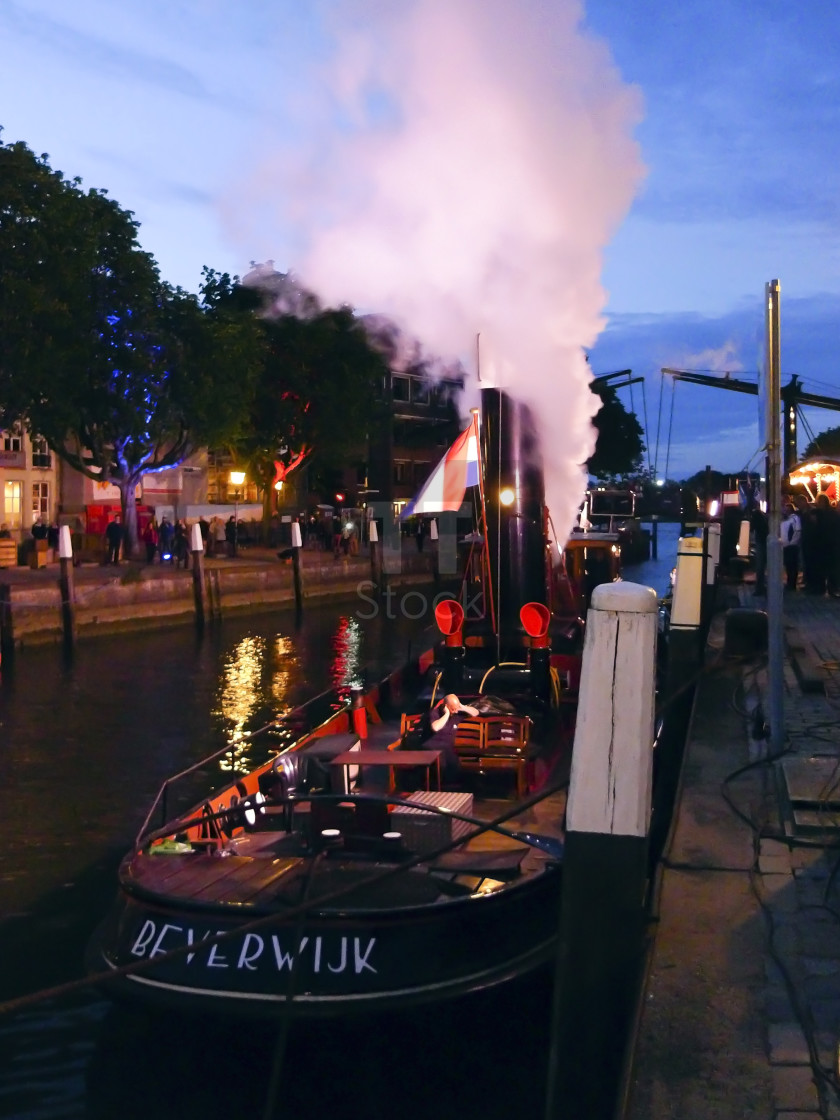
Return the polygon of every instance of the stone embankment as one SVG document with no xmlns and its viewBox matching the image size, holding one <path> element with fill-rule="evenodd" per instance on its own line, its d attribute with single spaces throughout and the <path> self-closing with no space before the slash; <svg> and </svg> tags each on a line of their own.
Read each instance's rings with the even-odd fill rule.
<svg viewBox="0 0 840 1120">
<path fill-rule="evenodd" d="M 76 633 L 81 639 L 93 632 L 112 632 L 191 622 L 196 616 L 193 571 L 164 564 L 147 564 L 131 560 L 114 567 L 86 562 L 73 569 L 73 605 Z M 210 620 L 230 613 L 296 606 L 292 562 L 269 549 L 248 549 L 235 558 L 204 558 L 205 612 Z M 37 569 L 21 566 L 0 569 L 0 646 L 8 650 L 29 644 L 59 641 L 64 637 L 64 617 L 59 561 Z M 377 597 L 367 555 L 336 559 L 330 553 L 304 550 L 301 555 L 303 609 L 328 597 L 360 597 L 368 610 L 376 610 Z M 387 577 L 392 591 L 435 582 L 435 554 L 430 551 L 419 554 L 414 546 L 404 550 L 398 572 Z"/>
</svg>

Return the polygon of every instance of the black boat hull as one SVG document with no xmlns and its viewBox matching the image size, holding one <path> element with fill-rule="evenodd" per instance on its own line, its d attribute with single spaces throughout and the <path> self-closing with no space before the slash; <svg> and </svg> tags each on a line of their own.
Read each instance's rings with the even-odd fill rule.
<svg viewBox="0 0 840 1120">
<path fill-rule="evenodd" d="M 546 964 L 555 955 L 560 901 L 561 865 L 549 863 L 543 871 L 496 892 L 443 900 L 439 904 L 393 910 L 312 912 L 304 919 L 280 920 L 277 916 L 222 918 L 217 914 L 172 910 L 123 894 L 89 945 L 88 970 L 100 976 L 109 996 L 187 1012 L 264 1017 L 320 1017 L 436 1002 L 489 988 L 525 975 Z"/>
</svg>

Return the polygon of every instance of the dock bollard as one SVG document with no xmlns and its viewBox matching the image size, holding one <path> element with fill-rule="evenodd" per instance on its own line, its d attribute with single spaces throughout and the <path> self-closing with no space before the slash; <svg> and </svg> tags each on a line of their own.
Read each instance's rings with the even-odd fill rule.
<svg viewBox="0 0 840 1120">
<path fill-rule="evenodd" d="M 206 615 L 204 565 L 204 548 L 200 525 L 196 523 L 191 526 L 190 536 L 192 559 L 192 569 L 196 627 L 203 629 Z"/>
<path fill-rule="evenodd" d="M 567 810 L 560 925 L 547 1091 L 547 1120 L 574 1117 L 607 1120 L 612 1117 L 624 1056 L 624 1040 L 632 1019 L 642 953 L 652 787 L 655 679 L 658 604 L 655 590 L 635 584 L 621 582 L 597 586 L 588 610 Z"/>
<path fill-rule="evenodd" d="M 59 585 L 61 604 L 62 630 L 65 649 L 71 650 L 75 645 L 76 639 L 74 575 L 72 540 L 69 526 L 64 525 L 59 528 L 59 558 L 60 564 Z"/>
<path fill-rule="evenodd" d="M 302 612 L 304 595 L 301 562 L 302 539 L 299 521 L 293 521 L 291 525 L 292 555 L 293 579 L 294 586 L 295 608 L 298 613 Z"/>
<path fill-rule="evenodd" d="M 381 557 L 378 530 L 377 522 L 372 518 L 369 523 L 370 574 L 371 581 L 377 591 L 380 589 L 381 575 Z"/>
</svg>

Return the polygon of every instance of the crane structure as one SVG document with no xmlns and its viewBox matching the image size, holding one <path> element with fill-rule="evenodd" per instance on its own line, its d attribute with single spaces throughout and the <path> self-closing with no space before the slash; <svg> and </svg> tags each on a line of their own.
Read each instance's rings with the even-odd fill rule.
<svg viewBox="0 0 840 1120">
<path fill-rule="evenodd" d="M 798 375 L 794 374 L 781 389 L 781 405 L 784 417 L 782 446 L 783 452 L 783 473 L 788 476 L 798 461 L 797 437 L 798 431 L 798 408 L 807 406 L 840 411 L 840 399 L 814 394 L 804 390 Z M 662 367 L 661 373 L 686 382 L 757 396 L 760 391 L 757 384 L 734 378 L 729 373 L 719 376 L 692 371 Z"/>
</svg>

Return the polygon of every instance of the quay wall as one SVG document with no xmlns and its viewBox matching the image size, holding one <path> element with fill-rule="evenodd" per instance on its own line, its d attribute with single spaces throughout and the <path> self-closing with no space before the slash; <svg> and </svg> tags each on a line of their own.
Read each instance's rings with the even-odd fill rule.
<svg viewBox="0 0 840 1120">
<path fill-rule="evenodd" d="M 74 612 L 77 637 L 194 622 L 196 614 L 193 571 L 131 562 L 114 569 L 101 565 L 84 565 L 74 570 Z M 34 572 L 22 568 L 0 571 L 0 644 L 4 649 L 61 641 L 64 637 L 59 565 L 55 564 Z M 204 561 L 205 616 L 208 622 L 231 613 L 255 612 L 273 608 L 293 609 L 295 602 L 292 564 L 284 561 L 243 559 L 231 561 Z M 319 557 L 303 564 L 303 610 L 323 599 L 364 595 L 360 605 L 371 611 L 376 597 L 371 581 L 369 560 L 360 557 L 341 562 Z M 434 580 L 432 554 L 405 556 L 401 572 L 388 577 L 393 589 L 430 583 Z"/>
</svg>

